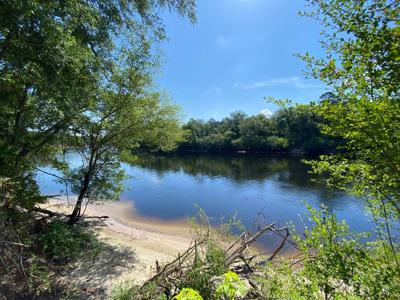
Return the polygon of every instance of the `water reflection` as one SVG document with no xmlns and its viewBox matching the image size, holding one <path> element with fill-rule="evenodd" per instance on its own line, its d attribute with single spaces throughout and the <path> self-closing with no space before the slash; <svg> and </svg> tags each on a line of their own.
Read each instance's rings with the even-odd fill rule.
<svg viewBox="0 0 400 300">
<path fill-rule="evenodd" d="M 226 217 L 237 212 L 245 226 L 251 226 L 259 211 L 262 210 L 267 222 L 277 221 L 281 225 L 291 222 L 298 230 L 302 230 L 304 225 L 308 220 L 303 218 L 306 212 L 304 200 L 316 207 L 324 204 L 341 219 L 346 219 L 352 229 L 359 231 L 371 231 L 373 227 L 363 207 L 362 201 L 339 191 L 329 191 L 322 185 L 311 181 L 311 177 L 308 166 L 301 162 L 300 158 L 286 157 L 270 157 L 255 155 L 217 155 L 195 154 L 175 154 L 171 155 L 143 155 L 139 156 L 135 165 L 126 166 L 126 170 L 133 177 L 124 183 L 127 189 L 123 194 L 123 199 L 133 200 L 139 213 L 145 216 L 166 219 L 173 219 L 182 218 L 196 214 L 196 204 L 205 209 L 208 215 L 214 218 Z M 271 237 L 267 237 L 262 240 L 264 246 L 273 248 L 279 241 Z"/>
<path fill-rule="evenodd" d="M 345 219 L 353 230 L 360 231 L 371 231 L 373 227 L 369 217 L 364 209 L 362 201 L 339 191 L 329 191 L 322 185 L 311 181 L 311 177 L 308 166 L 301 162 L 300 158 L 286 157 L 269 157 L 257 155 L 238 155 L 173 154 L 169 155 L 139 155 L 134 165 L 123 165 L 130 178 L 124 182 L 124 191 L 121 198 L 128 201 L 133 201 L 136 209 L 140 215 L 164 220 L 179 219 L 194 215 L 198 212 L 195 204 L 205 209 L 208 215 L 216 219 L 229 216 L 236 212 L 246 227 L 251 225 L 261 209 L 266 217 L 266 222 L 276 221 L 281 225 L 291 222 L 300 231 L 308 220 L 301 217 L 306 213 L 304 200 L 316 207 L 324 204 L 341 219 Z M 44 194 L 53 194 L 59 192 L 64 187 L 52 182 L 53 178 L 46 177 L 42 174 L 38 177 Z M 266 238 L 262 241 L 265 247 L 274 247 L 278 241 L 270 238 Z M 72 163 L 75 157 L 71 155 Z"/>
<path fill-rule="evenodd" d="M 259 184 L 263 185 L 268 180 L 278 183 L 281 190 L 290 192 L 294 190 L 308 192 L 318 195 L 321 204 L 325 205 L 334 211 L 342 205 L 341 201 L 334 200 L 346 195 L 342 192 L 336 191 L 329 191 L 319 183 L 312 180 L 312 176 L 309 172 L 310 168 L 299 158 L 293 157 L 250 155 L 227 154 L 223 155 L 207 154 L 194 154 L 187 153 L 183 154 L 159 155 L 142 155 L 138 156 L 135 165 L 147 170 L 155 171 L 159 176 L 161 182 L 165 174 L 182 172 L 201 181 L 204 177 L 213 179 L 224 178 L 237 186 L 241 186 L 244 188 L 250 184 Z"/>
</svg>

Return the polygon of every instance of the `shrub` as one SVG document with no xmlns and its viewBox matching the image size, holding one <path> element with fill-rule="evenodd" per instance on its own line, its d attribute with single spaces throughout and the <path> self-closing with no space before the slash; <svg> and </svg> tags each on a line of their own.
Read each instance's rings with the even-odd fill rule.
<svg viewBox="0 0 400 300">
<path fill-rule="evenodd" d="M 203 300 L 203 299 L 198 292 L 192 289 L 188 288 L 185 288 L 181 290 L 179 294 L 174 297 L 173 300 Z"/>
<path fill-rule="evenodd" d="M 218 286 L 216 290 L 215 295 L 217 299 L 226 300 L 233 300 L 237 297 L 244 297 L 246 294 L 247 290 L 245 284 L 240 280 L 238 276 L 235 272 L 229 271 L 223 275 L 224 279 L 222 283 Z"/>
<path fill-rule="evenodd" d="M 225 259 L 226 259 L 224 251 L 214 242 L 211 240 L 209 240 L 206 247 L 204 258 L 198 251 L 194 259 L 195 261 L 193 267 L 182 280 L 182 281 L 179 285 L 180 288 L 191 288 L 197 291 L 204 297 L 208 299 L 212 296 L 213 292 L 210 283 L 211 278 L 222 275 L 227 271 L 227 267 L 225 265 Z M 207 264 L 207 268 L 202 268 Z"/>
<path fill-rule="evenodd" d="M 364 243 L 359 240 L 367 235 L 360 234 L 356 235 L 349 231 L 349 227 L 344 221 L 339 222 L 334 214 L 329 213 L 324 207 L 320 212 L 309 207 L 311 218 L 313 225 L 310 229 L 306 229 L 304 239 L 296 238 L 304 256 L 301 269 L 291 277 L 296 281 L 296 290 L 304 297 L 310 299 L 318 299 L 322 297 L 328 299 L 400 299 L 400 271 L 398 263 L 400 257 L 398 252 L 392 252 L 386 241 L 378 239 L 375 243 Z"/>
<path fill-rule="evenodd" d="M 83 225 L 77 227 L 71 226 L 58 219 L 51 222 L 45 232 L 39 235 L 37 239 L 37 244 L 40 250 L 48 257 L 58 260 L 63 260 L 74 259 L 84 253 L 89 251 L 95 256 L 101 249 L 101 243 L 98 239 L 94 231 Z"/>
<path fill-rule="evenodd" d="M 135 284 L 127 283 L 123 283 L 114 287 L 111 292 L 110 297 L 111 300 L 129 300 L 133 299 L 138 300 L 167 300 L 167 296 L 164 294 L 162 289 L 153 283 L 148 284 L 141 288 Z M 181 298 L 184 299 L 186 298 Z"/>
<path fill-rule="evenodd" d="M 117 285 L 112 289 L 110 297 L 111 300 L 131 300 L 133 296 L 133 295 L 137 294 L 138 290 L 138 288 L 136 285 L 127 283 L 123 283 L 118 285 Z"/>
<path fill-rule="evenodd" d="M 48 267 L 40 263 L 34 254 L 31 258 L 31 263 L 26 271 L 27 275 L 27 280 L 28 286 L 30 290 L 34 291 L 35 295 L 39 295 L 45 293 L 51 292 L 51 284 Z"/>
</svg>

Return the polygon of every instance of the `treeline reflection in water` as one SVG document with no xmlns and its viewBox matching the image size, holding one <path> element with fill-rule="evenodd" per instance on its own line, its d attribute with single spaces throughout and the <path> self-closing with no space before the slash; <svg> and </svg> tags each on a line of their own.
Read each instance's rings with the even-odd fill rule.
<svg viewBox="0 0 400 300">
<path fill-rule="evenodd" d="M 281 225 L 291 222 L 300 231 L 308 221 L 305 217 L 305 201 L 318 208 L 321 204 L 326 206 L 341 219 L 345 219 L 355 231 L 368 231 L 372 229 L 369 218 L 364 209 L 362 201 L 341 191 L 329 191 L 320 183 L 312 181 L 312 177 L 309 173 L 309 167 L 299 158 L 293 157 L 237 154 L 212 155 L 204 154 L 179 154 L 166 155 L 139 155 L 134 165 L 126 166 L 126 170 L 132 177 L 125 182 L 126 190 L 123 194 L 123 200 L 133 200 L 139 213 L 145 216 L 166 219 L 178 219 L 196 214 L 196 205 L 205 209 L 207 214 L 214 219 L 226 218 L 236 213 L 246 226 L 251 226 L 260 211 L 265 215 L 265 222 L 277 221 Z M 271 237 L 261 240 L 262 244 L 267 247 L 273 247 L 278 241 Z"/>
</svg>

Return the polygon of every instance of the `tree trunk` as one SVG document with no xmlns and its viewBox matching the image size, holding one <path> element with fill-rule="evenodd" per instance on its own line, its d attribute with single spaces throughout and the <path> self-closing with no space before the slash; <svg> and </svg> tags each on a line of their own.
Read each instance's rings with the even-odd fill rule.
<svg viewBox="0 0 400 300">
<path fill-rule="evenodd" d="M 99 157 L 99 153 L 97 149 L 93 147 L 93 143 L 91 146 L 90 158 L 89 160 L 87 172 L 85 174 L 84 178 L 83 183 L 81 186 L 80 192 L 76 203 L 72 214 L 71 215 L 68 223 L 71 225 L 75 224 L 78 220 L 81 215 L 81 209 L 83 200 L 87 193 L 92 176 L 96 166 L 98 157 Z"/>
<path fill-rule="evenodd" d="M 83 184 L 81 189 L 76 203 L 73 211 L 71 215 L 68 223 L 71 225 L 75 224 L 79 219 L 81 211 L 82 203 L 85 196 L 87 192 L 89 186 L 90 178 L 90 174 L 88 173 L 86 173 Z"/>
</svg>

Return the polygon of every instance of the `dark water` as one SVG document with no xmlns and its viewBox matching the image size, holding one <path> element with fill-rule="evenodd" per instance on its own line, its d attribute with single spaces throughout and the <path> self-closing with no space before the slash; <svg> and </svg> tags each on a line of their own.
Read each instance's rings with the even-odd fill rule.
<svg viewBox="0 0 400 300">
<path fill-rule="evenodd" d="M 143 216 L 160 218 L 166 220 L 182 218 L 195 215 L 197 211 L 196 204 L 204 209 L 208 216 L 217 219 L 230 216 L 236 213 L 245 226 L 251 226 L 260 211 L 266 216 L 265 222 L 275 221 L 282 225 L 292 222 L 297 229 L 301 230 L 307 221 L 304 200 L 316 208 L 324 204 L 341 219 L 345 219 L 354 231 L 371 231 L 373 227 L 370 219 L 363 206 L 362 201 L 339 191 L 328 191 L 323 185 L 312 182 L 307 167 L 299 158 L 238 155 L 175 154 L 163 156 L 139 156 L 137 163 L 131 166 L 124 166 L 127 173 L 131 176 L 124 184 L 126 188 L 121 197 L 122 200 L 133 201 L 138 213 Z M 50 177 L 40 176 L 43 193 L 56 193 L 60 190 L 60 186 L 50 182 Z M 276 241 L 271 244 L 268 238 L 263 240 L 263 244 L 273 247 Z"/>
</svg>

